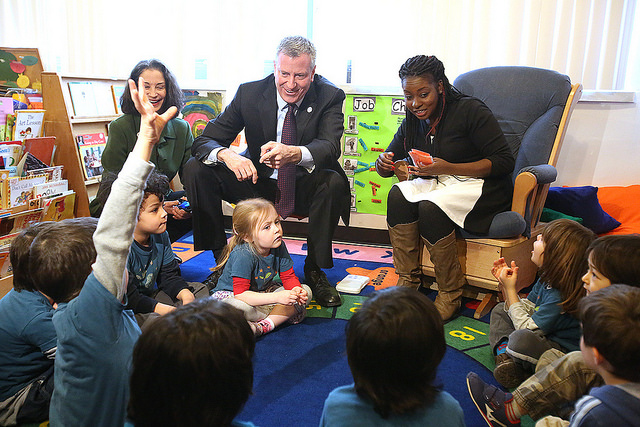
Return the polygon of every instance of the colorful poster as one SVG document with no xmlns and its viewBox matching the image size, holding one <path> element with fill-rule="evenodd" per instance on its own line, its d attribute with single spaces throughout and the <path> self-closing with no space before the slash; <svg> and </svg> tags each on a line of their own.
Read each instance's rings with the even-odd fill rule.
<svg viewBox="0 0 640 427">
<path fill-rule="evenodd" d="M 209 91 L 183 90 L 186 99 L 186 103 L 182 110 L 183 117 L 190 125 L 194 138 L 200 135 L 209 121 L 216 118 L 222 111 L 225 91 Z"/>
<path fill-rule="evenodd" d="M 387 205 L 387 195 L 393 183 L 397 182 L 397 178 L 381 178 L 375 170 L 375 162 L 378 157 L 388 146 L 405 116 L 404 109 L 404 98 L 400 96 L 347 94 L 345 108 L 345 129 L 342 141 L 343 145 L 343 153 L 342 164 L 348 176 L 352 193 L 352 210 L 357 212 L 386 215 Z"/>
</svg>

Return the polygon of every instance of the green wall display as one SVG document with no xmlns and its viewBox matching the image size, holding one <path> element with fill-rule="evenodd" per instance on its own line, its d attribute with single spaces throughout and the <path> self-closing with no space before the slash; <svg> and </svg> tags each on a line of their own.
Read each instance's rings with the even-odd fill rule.
<svg viewBox="0 0 640 427">
<path fill-rule="evenodd" d="M 345 131 L 343 137 L 343 161 L 342 165 L 350 181 L 352 200 L 351 209 L 356 212 L 386 215 L 388 193 L 393 183 L 397 182 L 397 178 L 381 178 L 375 170 L 375 162 L 378 157 L 388 146 L 405 116 L 404 101 L 403 96 L 347 94 L 345 108 Z"/>
</svg>

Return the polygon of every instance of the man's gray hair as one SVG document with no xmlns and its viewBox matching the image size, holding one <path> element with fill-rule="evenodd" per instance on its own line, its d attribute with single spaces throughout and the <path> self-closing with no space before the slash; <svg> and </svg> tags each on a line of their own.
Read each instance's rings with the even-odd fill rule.
<svg viewBox="0 0 640 427">
<path fill-rule="evenodd" d="M 311 41 L 301 36 L 291 36 L 283 38 L 278 47 L 276 54 L 276 58 L 281 52 L 288 56 L 294 58 L 298 57 L 304 54 L 309 54 L 311 61 L 311 69 L 315 68 L 316 52 L 315 47 Z"/>
</svg>

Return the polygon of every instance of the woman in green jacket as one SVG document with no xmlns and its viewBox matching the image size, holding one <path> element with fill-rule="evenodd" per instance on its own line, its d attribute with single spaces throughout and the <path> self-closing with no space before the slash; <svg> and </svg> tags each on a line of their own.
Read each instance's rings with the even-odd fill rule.
<svg viewBox="0 0 640 427">
<path fill-rule="evenodd" d="M 135 108 L 127 85 L 120 101 L 121 109 L 124 114 L 110 123 L 107 144 L 102 155 L 102 164 L 104 168 L 104 174 L 117 174 L 122 167 L 129 153 L 133 150 L 140 127 L 140 115 Z M 184 120 L 176 117 L 168 122 L 157 145 L 153 149 L 150 161 L 155 164 L 158 171 L 166 175 L 170 181 L 179 173 L 182 178 L 182 168 L 191 156 L 191 148 L 193 137 L 189 124 Z M 143 77 L 146 94 L 158 114 L 163 114 L 170 106 L 176 106 L 180 112 L 184 104 L 184 96 L 175 77 L 162 62 L 153 59 L 140 61 L 134 68 L 128 77 L 137 83 L 139 77 Z M 167 227 L 172 243 L 191 229 L 191 217 L 190 212 L 177 206 L 186 200 L 183 190 L 166 195 L 163 207 L 168 212 L 168 222 Z M 100 216 L 104 202 L 100 188 L 96 197 L 90 206 L 92 216 Z"/>
</svg>

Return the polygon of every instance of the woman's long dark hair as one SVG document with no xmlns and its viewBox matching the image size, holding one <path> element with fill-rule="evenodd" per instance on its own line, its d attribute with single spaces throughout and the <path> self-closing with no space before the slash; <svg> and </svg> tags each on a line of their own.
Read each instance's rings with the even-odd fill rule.
<svg viewBox="0 0 640 427">
<path fill-rule="evenodd" d="M 138 85 L 138 80 L 142 72 L 148 69 L 160 71 L 163 75 L 165 81 L 166 95 L 162 106 L 157 114 L 165 113 L 171 106 L 176 106 L 180 112 L 185 102 L 185 97 L 179 86 L 175 77 L 161 61 L 154 59 L 140 61 L 133 69 L 129 77 L 131 79 Z M 139 115 L 133 102 L 128 84 L 126 84 L 124 93 L 121 98 L 120 103 L 122 112 L 126 114 L 134 114 Z"/>
<path fill-rule="evenodd" d="M 451 85 L 445 74 L 444 64 L 436 56 L 418 55 L 408 59 L 400 68 L 399 75 L 402 82 L 408 77 L 423 77 L 436 84 L 441 81 L 445 92 L 439 96 L 438 109 L 440 114 L 444 107 L 446 100 L 452 100 L 460 97 L 461 93 Z M 417 145 L 415 139 L 419 136 L 419 119 L 414 116 L 406 107 L 406 133 L 405 148 L 407 151 Z"/>
</svg>

